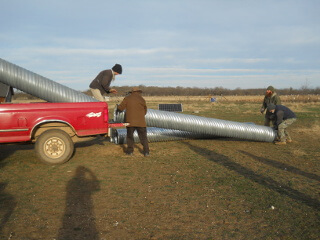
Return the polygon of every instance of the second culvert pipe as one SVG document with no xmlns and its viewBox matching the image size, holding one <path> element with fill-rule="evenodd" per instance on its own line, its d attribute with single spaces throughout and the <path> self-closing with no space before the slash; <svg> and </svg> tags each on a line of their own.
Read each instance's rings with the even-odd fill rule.
<svg viewBox="0 0 320 240">
<path fill-rule="evenodd" d="M 222 137 L 228 137 L 256 141 L 272 142 L 275 140 L 276 134 L 272 128 L 265 126 L 243 123 L 225 120 L 204 117 L 184 114 L 157 110 L 152 109 L 148 109 L 146 116 L 146 122 L 148 127 L 153 127 L 178 130 L 191 132 L 199 134 L 203 134 Z M 125 112 L 120 113 L 116 111 L 115 113 L 114 120 L 116 122 L 124 122 Z"/>
</svg>

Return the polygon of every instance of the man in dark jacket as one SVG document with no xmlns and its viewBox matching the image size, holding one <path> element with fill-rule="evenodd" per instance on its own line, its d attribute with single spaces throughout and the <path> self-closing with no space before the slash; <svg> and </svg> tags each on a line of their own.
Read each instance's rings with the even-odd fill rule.
<svg viewBox="0 0 320 240">
<path fill-rule="evenodd" d="M 275 121 L 274 122 L 274 127 L 277 132 L 279 140 L 280 141 L 276 142 L 274 143 L 280 145 L 292 142 L 292 140 L 289 134 L 286 129 L 289 126 L 296 121 L 296 117 L 295 113 L 288 108 L 288 107 L 281 105 L 268 104 L 267 111 L 271 113 L 274 117 Z"/>
<path fill-rule="evenodd" d="M 272 104 L 276 105 L 280 105 L 281 103 L 280 97 L 277 94 L 273 86 L 269 86 L 266 91 L 266 94 L 263 100 L 262 107 L 261 105 L 260 112 L 263 114 L 267 108 L 268 105 L 272 103 Z M 266 111 L 264 125 L 266 126 L 270 126 L 270 122 L 273 121 L 272 116 L 272 114 L 268 111 Z"/>
<path fill-rule="evenodd" d="M 149 149 L 147 136 L 145 116 L 147 112 L 147 108 L 145 99 L 141 95 L 142 91 L 138 88 L 134 87 L 130 93 L 131 94 L 123 99 L 123 100 L 117 108 L 117 110 L 121 111 L 126 110 L 125 118 L 127 123 L 130 123 L 127 127 L 127 144 L 128 146 L 127 151 L 127 155 L 132 155 L 134 150 L 134 131 L 137 130 L 140 141 L 143 146 L 143 150 L 144 156 L 149 156 Z"/>
<path fill-rule="evenodd" d="M 102 95 L 105 93 L 109 94 L 110 93 L 117 93 L 117 90 L 115 89 L 110 88 L 111 81 L 115 80 L 115 76 L 121 74 L 122 74 L 122 67 L 120 64 L 116 64 L 110 69 L 101 71 L 97 76 L 91 83 L 89 86 L 92 93 L 95 98 L 100 101 L 105 101 L 104 97 Z"/>
<path fill-rule="evenodd" d="M 11 102 L 12 98 L 12 97 L 14 94 L 13 88 L 10 86 L 0 82 L 0 103 L 5 102 Z"/>
</svg>

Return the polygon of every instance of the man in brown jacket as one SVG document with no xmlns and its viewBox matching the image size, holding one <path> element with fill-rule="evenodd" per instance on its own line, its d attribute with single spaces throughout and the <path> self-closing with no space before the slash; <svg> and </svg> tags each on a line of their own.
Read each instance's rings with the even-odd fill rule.
<svg viewBox="0 0 320 240">
<path fill-rule="evenodd" d="M 91 83 L 89 86 L 92 93 L 94 97 L 95 98 L 100 101 L 104 102 L 105 101 L 103 96 L 101 96 L 105 93 L 109 94 L 110 93 L 117 93 L 117 90 L 115 89 L 110 88 L 110 85 L 113 80 L 115 80 L 115 76 L 121 74 L 122 74 L 122 67 L 120 64 L 116 64 L 111 68 L 113 69 L 109 69 L 101 71 Z"/>
<path fill-rule="evenodd" d="M 142 90 L 136 87 L 134 87 L 130 93 L 131 94 L 123 99 L 123 100 L 117 108 L 120 112 L 126 110 L 125 116 L 126 120 L 125 121 L 130 124 L 126 127 L 127 129 L 127 155 L 132 155 L 134 150 L 134 131 L 137 130 L 140 141 L 143 146 L 143 150 L 144 156 L 149 156 L 149 149 L 147 136 L 145 116 L 147 112 L 147 108 L 145 99 L 141 96 Z"/>
</svg>

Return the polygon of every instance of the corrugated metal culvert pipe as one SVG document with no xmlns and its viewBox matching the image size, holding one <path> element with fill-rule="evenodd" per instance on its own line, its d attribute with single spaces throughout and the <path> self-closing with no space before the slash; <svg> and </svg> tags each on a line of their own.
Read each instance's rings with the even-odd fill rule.
<svg viewBox="0 0 320 240">
<path fill-rule="evenodd" d="M 147 125 L 151 127 L 155 127 L 167 129 L 171 129 L 189 132 L 196 134 L 203 134 L 215 136 L 239 138 L 248 140 L 272 142 L 275 138 L 276 135 L 274 130 L 270 127 L 260 126 L 223 120 L 176 113 L 149 109 L 146 117 Z M 15 88 L 50 102 L 97 102 L 97 100 L 80 92 L 74 90 L 25 69 L 4 60 L 0 58 L 0 81 Z M 117 113 L 114 119 L 117 122 L 124 122 L 124 113 Z"/>
<path fill-rule="evenodd" d="M 255 141 L 261 141 L 270 142 L 274 141 L 276 135 L 274 130 L 269 127 L 250 124 L 230 121 L 211 118 L 207 118 L 203 117 L 178 113 L 148 109 L 146 117 L 147 126 L 151 127 L 155 127 L 168 129 L 172 129 L 190 132 L 198 134 L 205 134 L 215 136 L 236 138 Z M 114 122 L 124 122 L 125 111 L 120 113 L 115 111 Z"/>
<path fill-rule="evenodd" d="M 167 129 L 152 127 L 148 127 L 147 130 L 147 137 L 149 142 L 173 141 L 176 141 L 186 139 L 203 139 L 214 138 L 212 135 L 200 134 L 190 132 L 171 129 Z M 113 129 L 111 133 L 110 140 L 112 142 L 116 144 L 126 144 L 126 139 L 127 133 L 126 129 Z M 134 140 L 135 144 L 140 142 L 138 135 L 138 134 L 135 130 L 134 135 Z"/>
<path fill-rule="evenodd" d="M 97 100 L 89 96 L 60 84 L 16 65 L 6 61 L 0 58 L 0 81 L 24 92 L 40 98 L 49 102 L 97 102 Z"/>
</svg>

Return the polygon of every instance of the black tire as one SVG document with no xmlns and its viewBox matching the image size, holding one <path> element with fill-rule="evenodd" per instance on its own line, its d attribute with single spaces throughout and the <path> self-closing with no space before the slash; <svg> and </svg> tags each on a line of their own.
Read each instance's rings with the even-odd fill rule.
<svg viewBox="0 0 320 240">
<path fill-rule="evenodd" d="M 36 141 L 35 145 L 35 149 L 38 157 L 44 163 L 53 165 L 56 164 L 61 164 L 67 162 L 71 157 L 74 151 L 74 144 L 71 138 L 67 133 L 62 130 L 56 129 L 52 129 L 44 132 L 40 135 Z"/>
</svg>

